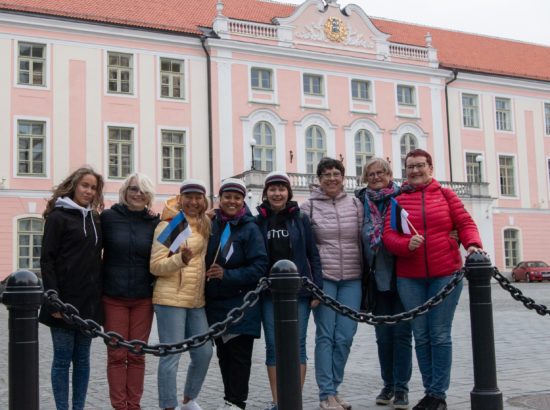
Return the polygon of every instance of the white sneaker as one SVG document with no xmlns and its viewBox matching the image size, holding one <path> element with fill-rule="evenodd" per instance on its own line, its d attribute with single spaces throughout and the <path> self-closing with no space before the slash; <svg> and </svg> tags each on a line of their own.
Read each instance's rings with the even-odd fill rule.
<svg viewBox="0 0 550 410">
<path fill-rule="evenodd" d="M 241 410 L 239 407 L 231 403 L 226 401 L 223 406 L 217 408 L 219 409 L 216 410 Z"/>
<path fill-rule="evenodd" d="M 197 403 L 194 399 L 193 399 L 188 402 L 184 404 L 185 403 L 183 403 L 175 409 L 177 410 L 202 410 L 202 409 Z"/>
</svg>

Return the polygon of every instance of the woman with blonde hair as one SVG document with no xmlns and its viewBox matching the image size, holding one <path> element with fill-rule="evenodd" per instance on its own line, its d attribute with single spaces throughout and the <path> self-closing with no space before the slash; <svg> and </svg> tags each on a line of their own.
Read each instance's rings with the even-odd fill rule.
<svg viewBox="0 0 550 410">
<path fill-rule="evenodd" d="M 126 178 L 119 190 L 119 202 L 100 214 L 103 231 L 103 303 L 105 314 L 104 331 L 114 331 L 127 340 L 139 340 L 148 341 L 153 319 L 153 311 L 152 298 L 154 277 L 150 272 L 150 257 L 154 231 L 160 220 L 158 216 L 151 212 L 155 197 L 153 184 L 148 177 L 140 173 L 133 173 Z M 145 356 L 131 353 L 126 349 L 108 347 L 107 375 L 111 403 L 114 409 L 121 410 L 139 409 L 143 389 L 145 370 Z"/>
<path fill-rule="evenodd" d="M 208 207 L 205 184 L 199 180 L 187 179 L 180 185 L 180 194 L 166 201 L 160 222 L 155 231 L 150 264 L 151 271 L 157 278 L 153 293 L 153 301 L 160 343 L 165 344 L 178 343 L 191 336 L 199 334 L 209 330 L 205 310 L 205 287 L 206 273 L 204 260 L 210 233 L 211 220 L 204 214 Z M 212 354 L 212 344 L 206 343 L 200 347 L 189 351 L 191 362 L 188 368 L 182 403 L 178 405 L 177 382 L 177 370 L 181 354 L 171 354 L 160 358 L 158 370 L 158 384 L 159 404 L 161 408 L 172 410 L 177 406 L 178 410 L 201 410 L 196 401 L 205 378 Z M 175 253 L 157 239 L 172 219 L 182 210 L 192 232 Z"/>
</svg>

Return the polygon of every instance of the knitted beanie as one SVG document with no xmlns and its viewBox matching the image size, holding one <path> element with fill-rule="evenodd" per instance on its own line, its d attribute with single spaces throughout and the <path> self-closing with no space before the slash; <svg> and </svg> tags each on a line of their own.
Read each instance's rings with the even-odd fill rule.
<svg viewBox="0 0 550 410">
<path fill-rule="evenodd" d="M 240 193 L 244 196 L 246 196 L 247 189 L 243 181 L 239 179 L 233 178 L 228 178 L 223 181 L 220 187 L 219 191 L 219 195 L 226 191 L 234 191 Z"/>
<path fill-rule="evenodd" d="M 288 176 L 285 172 L 277 171 L 271 171 L 266 177 L 264 181 L 264 187 L 272 183 L 279 183 L 286 184 L 290 185 L 290 181 Z"/>
<path fill-rule="evenodd" d="M 201 193 L 205 195 L 206 195 L 206 189 L 205 185 L 201 180 L 195 179 L 186 179 L 180 186 L 180 194 L 188 193 L 193 192 Z"/>
</svg>

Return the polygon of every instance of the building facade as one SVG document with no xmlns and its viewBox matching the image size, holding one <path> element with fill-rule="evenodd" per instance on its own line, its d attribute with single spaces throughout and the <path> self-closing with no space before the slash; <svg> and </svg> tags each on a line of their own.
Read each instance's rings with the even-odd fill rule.
<svg viewBox="0 0 550 410">
<path fill-rule="evenodd" d="M 396 179 L 404 176 L 403 157 L 411 148 L 424 148 L 433 154 L 435 177 L 457 191 L 480 227 L 485 246 L 498 268 L 507 269 L 523 259 L 544 259 L 548 249 L 541 236 L 550 228 L 550 145 L 550 48 L 541 46 L 372 18 L 356 4 L 341 8 L 336 1 L 306 0 L 300 7 L 258 0 L 195 1 L 166 0 L 152 10 L 145 1 L 97 2 L 93 5 L 79 0 L 61 3 L 35 0 L 13 0 L 0 6 L 0 51 L 5 57 L 0 65 L 1 116 L 0 187 L 0 279 L 16 269 L 38 269 L 42 226 L 41 214 L 52 187 L 78 166 L 89 163 L 106 177 L 106 204 L 116 201 L 122 179 L 134 170 L 145 173 L 155 182 L 160 210 L 164 199 L 178 192 L 179 182 L 188 177 L 204 179 L 214 200 L 221 179 L 236 175 L 244 178 L 250 190 L 248 201 L 251 208 L 260 201 L 262 177 L 271 170 L 284 170 L 292 176 L 298 199 L 305 199 L 319 158 L 327 155 L 344 161 L 350 193 L 357 185 L 362 165 L 373 155 L 390 159 Z"/>
</svg>

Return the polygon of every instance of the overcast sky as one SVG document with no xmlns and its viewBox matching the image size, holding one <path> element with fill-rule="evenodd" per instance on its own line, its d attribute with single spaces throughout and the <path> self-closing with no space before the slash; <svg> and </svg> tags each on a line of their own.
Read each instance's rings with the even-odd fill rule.
<svg viewBox="0 0 550 410">
<path fill-rule="evenodd" d="M 370 16 L 426 25 L 436 27 L 523 41 L 550 46 L 550 0 L 350 0 L 338 0 L 338 4 L 342 7 L 350 3 L 357 4 Z M 302 4 L 301 0 L 278 0 L 285 3 Z"/>
</svg>

